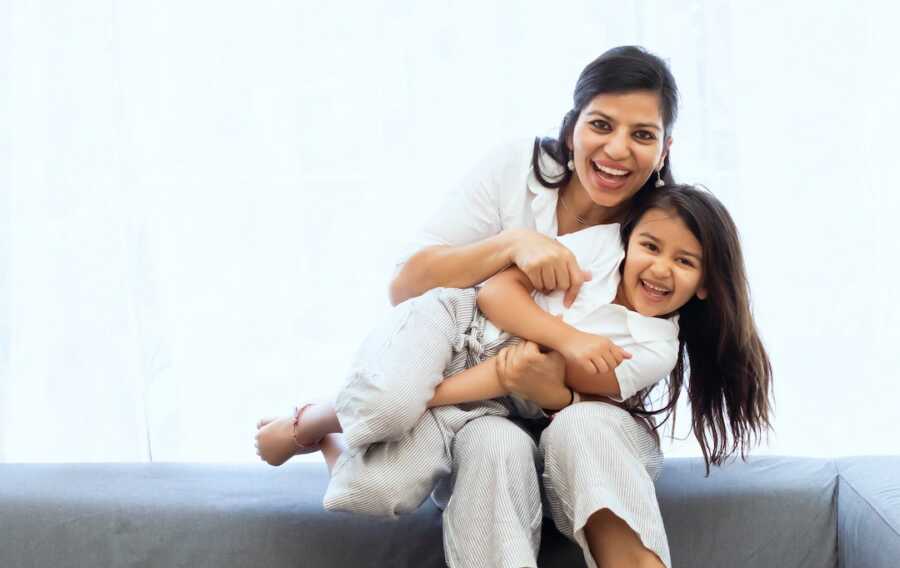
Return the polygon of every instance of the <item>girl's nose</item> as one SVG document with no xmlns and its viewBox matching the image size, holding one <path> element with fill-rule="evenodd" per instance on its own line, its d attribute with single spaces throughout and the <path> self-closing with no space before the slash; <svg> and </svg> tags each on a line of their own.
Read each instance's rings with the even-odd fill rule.
<svg viewBox="0 0 900 568">
<path fill-rule="evenodd" d="M 658 258 L 651 267 L 651 274 L 656 278 L 667 278 L 671 273 L 671 268 L 669 263 L 666 259 Z"/>
</svg>

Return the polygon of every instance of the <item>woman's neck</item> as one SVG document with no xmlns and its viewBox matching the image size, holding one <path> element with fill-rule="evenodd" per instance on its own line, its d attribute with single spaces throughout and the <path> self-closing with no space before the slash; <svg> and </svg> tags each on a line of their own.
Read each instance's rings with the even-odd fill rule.
<svg viewBox="0 0 900 568">
<path fill-rule="evenodd" d="M 587 193 L 578 181 L 575 175 L 565 187 L 559 189 L 557 212 L 557 218 L 559 229 L 559 235 L 577 231 L 589 226 L 612 223 L 618 221 L 624 207 L 620 206 L 612 208 L 603 207 L 596 204 L 591 200 Z"/>
</svg>

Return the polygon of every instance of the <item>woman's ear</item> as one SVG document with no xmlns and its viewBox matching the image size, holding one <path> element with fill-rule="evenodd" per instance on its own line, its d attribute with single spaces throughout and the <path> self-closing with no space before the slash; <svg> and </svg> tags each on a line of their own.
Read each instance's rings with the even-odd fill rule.
<svg viewBox="0 0 900 568">
<path fill-rule="evenodd" d="M 661 166 L 657 169 L 661 169 L 664 164 L 669 152 L 671 146 L 673 142 L 673 138 L 670 136 L 665 139 L 663 146 L 663 150 L 659 162 Z"/>
<path fill-rule="evenodd" d="M 707 289 L 702 287 L 697 290 L 696 294 L 697 298 L 701 300 L 705 300 L 708 296 Z"/>
</svg>

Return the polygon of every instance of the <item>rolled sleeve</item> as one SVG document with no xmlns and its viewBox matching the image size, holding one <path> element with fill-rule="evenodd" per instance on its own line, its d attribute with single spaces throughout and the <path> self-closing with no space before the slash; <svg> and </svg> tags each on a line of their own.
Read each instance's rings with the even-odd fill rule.
<svg viewBox="0 0 900 568">
<path fill-rule="evenodd" d="M 504 229 L 504 210 L 515 193 L 525 193 L 525 187 L 516 187 L 514 180 L 518 177 L 524 178 L 527 172 L 523 162 L 523 143 L 514 143 L 498 147 L 479 163 L 457 184 L 446 194 L 441 204 L 412 241 L 404 248 L 396 265 L 396 272 L 417 252 L 429 246 L 461 246 L 471 244 L 498 234 Z"/>
<path fill-rule="evenodd" d="M 666 341 L 656 341 L 629 346 L 627 350 L 633 357 L 624 361 L 614 370 L 620 389 L 620 396 L 611 398 L 620 402 L 626 400 L 642 390 L 655 384 L 667 376 L 674 368 L 677 358 L 677 343 Z"/>
</svg>

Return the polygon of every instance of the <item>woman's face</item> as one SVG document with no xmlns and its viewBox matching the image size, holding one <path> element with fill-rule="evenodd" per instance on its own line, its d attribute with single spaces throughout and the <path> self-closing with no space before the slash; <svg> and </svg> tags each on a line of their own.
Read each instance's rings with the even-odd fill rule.
<svg viewBox="0 0 900 568">
<path fill-rule="evenodd" d="M 602 207 L 613 208 L 627 201 L 640 189 L 662 164 L 671 141 L 665 138 L 658 94 L 650 91 L 634 91 L 625 93 L 597 95 L 580 113 L 568 144 L 574 155 L 573 159 L 576 176 L 572 177 L 587 193 L 592 202 Z"/>
</svg>

